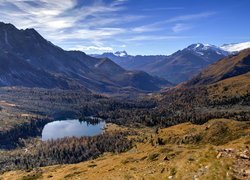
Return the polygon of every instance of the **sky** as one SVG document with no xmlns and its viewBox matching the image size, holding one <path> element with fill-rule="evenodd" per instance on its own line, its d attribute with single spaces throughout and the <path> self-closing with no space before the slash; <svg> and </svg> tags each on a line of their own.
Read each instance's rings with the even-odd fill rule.
<svg viewBox="0 0 250 180">
<path fill-rule="evenodd" d="M 99 54 L 105 52 L 114 52 L 122 50 L 126 50 L 130 55 L 167 55 L 184 48 L 189 45 L 195 43 L 205 43 L 219 46 L 223 44 L 245 42 L 250 40 L 250 22 L 249 24 L 250 13 L 249 9 L 250 5 L 250 0 L 52 0 L 0 0 L 0 21 L 14 24 L 18 29 L 34 28 L 45 38 L 55 44 L 67 50 L 81 50 L 88 54 Z"/>
</svg>

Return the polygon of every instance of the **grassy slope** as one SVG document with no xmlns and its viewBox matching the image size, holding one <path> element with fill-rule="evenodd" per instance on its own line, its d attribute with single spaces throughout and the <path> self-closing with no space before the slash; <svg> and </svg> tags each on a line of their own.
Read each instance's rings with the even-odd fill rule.
<svg viewBox="0 0 250 180">
<path fill-rule="evenodd" d="M 10 102 L 8 102 L 4 100 L 0 100 L 0 132 L 3 131 L 3 132 L 8 130 L 15 126 L 19 125 L 21 121 L 23 123 L 28 122 L 32 119 L 39 117 L 38 115 L 30 113 L 24 110 L 19 109 L 17 105 Z"/>
<path fill-rule="evenodd" d="M 209 86 L 208 87 L 209 92 L 210 96 L 214 99 L 216 99 L 219 97 L 224 96 L 224 98 L 232 97 L 237 96 L 243 96 L 249 93 L 250 93 L 250 72 L 248 72 L 248 73 L 230 78 L 223 80 Z"/>
<path fill-rule="evenodd" d="M 205 85 L 215 83 L 224 79 L 244 74 L 250 71 L 250 49 L 247 49 L 242 51 L 238 54 L 234 56 L 230 56 L 220 60 L 213 64 L 209 66 L 198 75 L 189 81 L 186 82 L 185 85 Z"/>
<path fill-rule="evenodd" d="M 250 145 L 250 126 L 249 122 L 240 122 L 224 119 L 218 120 L 212 120 L 203 125 L 194 125 L 190 123 L 186 123 L 171 127 L 159 130 L 157 135 L 154 130 L 147 128 L 137 130 L 141 134 L 137 137 L 138 141 L 133 149 L 125 153 L 119 154 L 112 154 L 108 153 L 97 159 L 77 164 L 55 166 L 40 168 L 30 171 L 18 171 L 8 172 L 0 176 L 0 179 L 51 179 L 172 179 L 190 179 L 194 178 L 205 179 L 230 179 L 234 177 L 245 179 L 249 178 L 250 168 L 249 160 L 240 157 L 241 153 L 249 157 L 250 149 L 246 147 Z M 161 138 L 165 145 L 157 145 L 157 138 Z M 117 126 L 110 126 L 108 130 L 117 129 Z"/>
</svg>

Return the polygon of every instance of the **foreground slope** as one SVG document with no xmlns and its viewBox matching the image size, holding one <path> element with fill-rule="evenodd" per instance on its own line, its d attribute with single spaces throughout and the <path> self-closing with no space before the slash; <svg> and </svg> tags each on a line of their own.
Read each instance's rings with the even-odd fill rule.
<svg viewBox="0 0 250 180">
<path fill-rule="evenodd" d="M 234 179 L 248 179 L 250 176 L 250 166 L 249 162 L 250 156 L 249 142 L 250 126 L 249 122 L 239 122 L 227 119 L 216 119 L 202 125 L 194 125 L 190 123 L 186 123 L 175 126 L 169 128 L 161 129 L 156 133 L 149 128 L 137 129 L 139 135 L 130 137 L 138 140 L 133 149 L 125 153 L 117 154 L 108 153 L 103 155 L 95 160 L 88 161 L 78 164 L 53 166 L 35 169 L 31 171 L 13 171 L 5 173 L 1 176 L 4 179 L 88 179 L 180 179 Z M 127 130 L 127 128 L 110 125 L 107 131 L 122 131 Z"/>
</svg>

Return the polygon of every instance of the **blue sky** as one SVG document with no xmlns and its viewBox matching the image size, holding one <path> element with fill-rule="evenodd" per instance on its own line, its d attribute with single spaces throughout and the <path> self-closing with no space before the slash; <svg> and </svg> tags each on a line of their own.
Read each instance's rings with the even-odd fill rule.
<svg viewBox="0 0 250 180">
<path fill-rule="evenodd" d="M 47 39 L 67 50 L 80 50 L 89 54 L 93 53 L 112 52 L 120 50 L 125 50 L 130 54 L 170 54 L 191 44 L 197 42 L 213 44 L 218 46 L 227 43 L 233 43 L 250 41 L 250 25 L 249 23 L 250 13 L 249 9 L 250 5 L 250 0 L 148 0 L 52 0 L 0 0 L 0 21 L 11 23 L 20 28 L 34 28 Z"/>
</svg>

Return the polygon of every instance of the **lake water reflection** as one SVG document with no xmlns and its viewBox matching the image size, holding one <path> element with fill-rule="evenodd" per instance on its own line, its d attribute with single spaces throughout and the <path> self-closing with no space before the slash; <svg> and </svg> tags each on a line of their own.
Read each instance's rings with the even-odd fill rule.
<svg viewBox="0 0 250 180">
<path fill-rule="evenodd" d="M 56 121 L 46 124 L 43 129 L 42 134 L 42 140 L 45 141 L 51 139 L 56 139 L 66 137 L 71 137 L 76 136 L 74 137 L 88 136 L 92 136 L 97 135 L 102 133 L 105 122 L 102 121 L 94 124 L 91 124 L 85 121 L 73 120 L 63 120 L 61 121 Z"/>
</svg>

